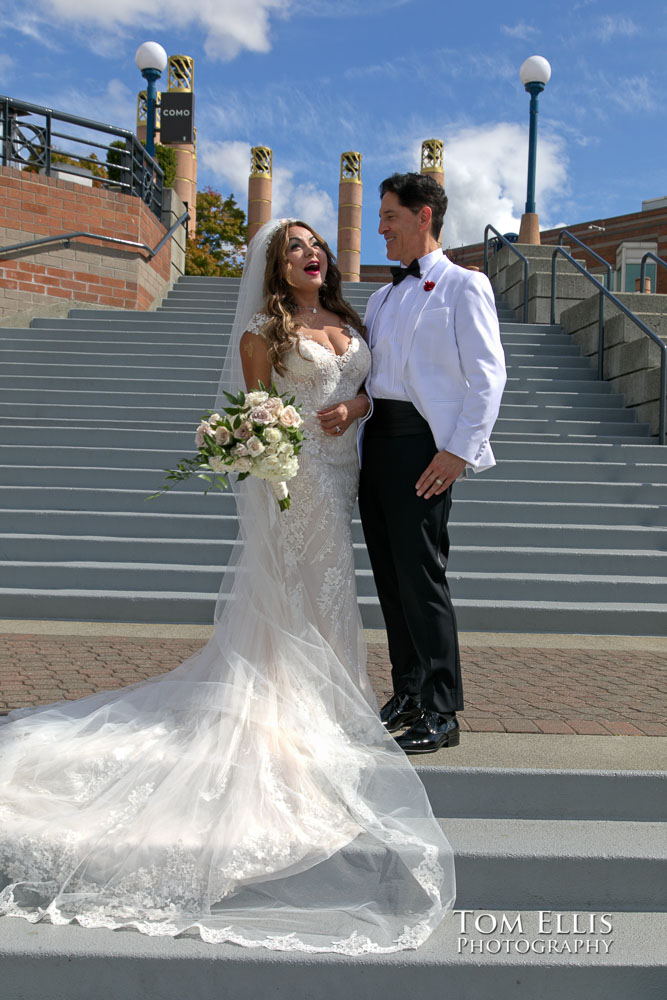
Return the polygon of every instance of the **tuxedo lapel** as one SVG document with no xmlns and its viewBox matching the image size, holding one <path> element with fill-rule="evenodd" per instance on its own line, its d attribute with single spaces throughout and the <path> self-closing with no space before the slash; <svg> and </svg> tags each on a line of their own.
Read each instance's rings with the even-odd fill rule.
<svg viewBox="0 0 667 1000">
<path fill-rule="evenodd" d="M 443 255 L 420 279 L 421 290 L 422 294 L 415 298 L 411 297 L 409 303 L 400 310 L 398 318 L 398 327 L 401 337 L 401 365 L 405 368 L 412 345 L 419 320 L 422 312 L 428 303 L 431 292 L 424 291 L 422 279 L 433 281 L 437 287 L 439 281 L 443 279 L 444 274 L 451 262 Z"/>
<path fill-rule="evenodd" d="M 387 285 L 386 289 L 382 289 L 378 295 L 377 302 L 374 306 L 372 314 L 367 324 L 367 342 L 370 349 L 372 350 L 374 343 L 374 337 L 373 328 L 379 313 L 389 294 L 392 289 L 393 285 Z"/>
</svg>

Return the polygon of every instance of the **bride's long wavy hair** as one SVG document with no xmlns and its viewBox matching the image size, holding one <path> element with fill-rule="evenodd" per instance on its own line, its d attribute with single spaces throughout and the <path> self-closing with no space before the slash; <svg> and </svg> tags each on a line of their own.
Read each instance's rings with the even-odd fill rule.
<svg viewBox="0 0 667 1000">
<path fill-rule="evenodd" d="M 297 341 L 298 328 L 294 315 L 298 307 L 292 296 L 292 290 L 285 276 L 290 227 L 299 226 L 309 230 L 325 252 L 327 259 L 326 279 L 318 292 L 322 307 L 334 313 L 365 337 L 365 328 L 359 316 L 342 297 L 342 278 L 332 251 L 324 239 L 307 223 L 297 220 L 286 220 L 276 231 L 268 245 L 264 284 L 264 310 L 270 319 L 263 331 L 269 342 L 269 359 L 276 372 L 281 375 L 285 373 L 286 367 L 282 359 L 285 354 Z"/>
</svg>

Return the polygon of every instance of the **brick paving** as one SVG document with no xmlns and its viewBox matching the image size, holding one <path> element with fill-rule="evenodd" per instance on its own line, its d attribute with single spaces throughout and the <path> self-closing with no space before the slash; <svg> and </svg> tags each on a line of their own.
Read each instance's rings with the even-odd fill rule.
<svg viewBox="0 0 667 1000">
<path fill-rule="evenodd" d="M 467 709 L 460 715 L 461 727 L 471 732 L 667 736 L 667 653 L 642 649 L 613 651 L 585 649 L 462 645 L 461 651 Z M 75 699 L 101 690 L 119 688 L 163 673 L 179 664 L 203 645 L 202 639 L 162 639 L 110 636 L 0 634 L 0 712 L 67 699 Z M 373 642 L 369 647 L 368 672 L 380 703 L 392 693 L 386 644 Z"/>
</svg>

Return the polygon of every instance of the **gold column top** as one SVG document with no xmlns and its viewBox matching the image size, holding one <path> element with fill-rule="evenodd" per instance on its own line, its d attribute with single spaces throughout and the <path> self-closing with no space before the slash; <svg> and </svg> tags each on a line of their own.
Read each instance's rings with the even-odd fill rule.
<svg viewBox="0 0 667 1000">
<path fill-rule="evenodd" d="M 429 139 L 422 142 L 421 157 L 421 173 L 444 173 L 444 141 L 437 139 Z"/>
<path fill-rule="evenodd" d="M 141 90 L 137 96 L 137 128 L 147 124 L 147 94 L 146 90 Z M 159 110 L 161 102 L 161 93 L 159 90 L 156 95 L 155 122 L 155 128 L 159 130 Z"/>
<path fill-rule="evenodd" d="M 361 174 L 361 169 L 362 153 L 354 151 L 348 151 L 341 154 L 341 160 L 340 183 L 362 183 Z"/>
<path fill-rule="evenodd" d="M 192 92 L 194 80 L 194 59 L 186 55 L 171 55 L 168 61 L 168 90 L 171 92 Z"/>
<path fill-rule="evenodd" d="M 250 177 L 272 178 L 272 151 L 269 147 L 261 146 L 251 147 L 251 164 Z"/>
</svg>

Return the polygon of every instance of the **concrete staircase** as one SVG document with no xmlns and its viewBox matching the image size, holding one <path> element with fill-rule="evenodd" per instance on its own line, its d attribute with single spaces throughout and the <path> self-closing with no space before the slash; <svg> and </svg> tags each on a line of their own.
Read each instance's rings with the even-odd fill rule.
<svg viewBox="0 0 667 1000">
<path fill-rule="evenodd" d="M 257 996 L 334 1000 L 344 994 L 359 1000 L 400 1000 L 411 995 L 503 1000 L 618 1000 L 664 998 L 667 923 L 663 874 L 667 858 L 665 774 L 659 772 L 482 769 L 448 764 L 418 767 L 434 809 L 455 851 L 458 889 L 457 912 L 449 916 L 422 949 L 385 956 L 364 954 L 354 958 L 205 945 L 200 940 L 147 938 L 136 933 L 29 924 L 9 917 L 0 922 L 0 955 L 3 996 L 10 1000 L 116 1000 L 120 997 L 158 1000 L 256 1000 Z"/>
<path fill-rule="evenodd" d="M 52 618 L 76 620 L 210 622 L 220 575 L 236 534 L 233 498 L 186 488 L 145 503 L 163 479 L 162 470 L 192 451 L 194 424 L 213 401 L 233 315 L 238 279 L 182 278 L 156 313 L 73 310 L 66 320 L 40 319 L 27 330 L 0 329 L 0 616 L 7 618 Z M 592 365 L 557 327 L 517 323 L 499 303 L 510 377 L 493 440 L 499 466 L 456 485 L 449 575 L 462 629 L 482 630 L 663 634 L 667 603 L 667 448 L 659 447 L 606 383 L 597 382 Z M 368 628 L 382 625 L 359 522 L 354 525 L 362 618 Z M 374 285 L 361 283 L 345 288 L 349 299 L 361 312 Z"/>
</svg>

